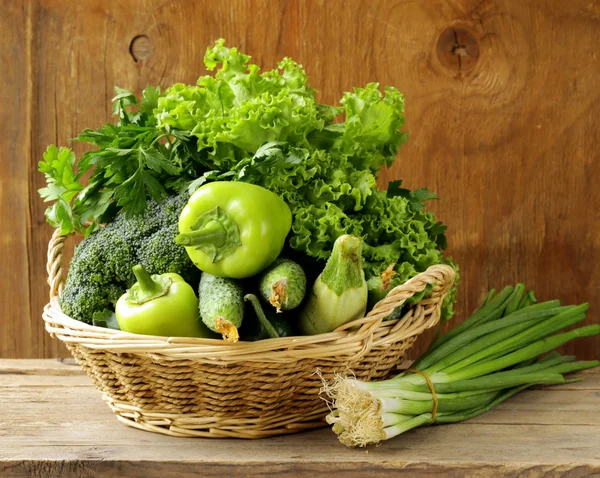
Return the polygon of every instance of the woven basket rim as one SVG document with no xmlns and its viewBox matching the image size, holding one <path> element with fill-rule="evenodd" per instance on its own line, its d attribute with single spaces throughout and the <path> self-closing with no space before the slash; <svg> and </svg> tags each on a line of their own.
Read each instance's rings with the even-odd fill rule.
<svg viewBox="0 0 600 478">
<path fill-rule="evenodd" d="M 225 364 L 243 361 L 286 362 L 303 359 L 336 360 L 358 360 L 372 349 L 417 335 L 438 323 L 443 299 L 452 287 L 455 279 L 454 268 L 444 264 L 434 265 L 391 290 L 365 317 L 343 325 L 329 333 L 310 336 L 298 336 L 264 339 L 259 341 L 230 343 L 220 339 L 168 337 L 141 335 L 90 325 L 67 316 L 60 308 L 59 297 L 64 287 L 62 250 L 66 239 L 57 228 L 49 241 L 47 268 L 50 300 L 44 309 L 43 316 L 47 332 L 67 343 L 83 345 L 91 349 L 119 352 L 159 354 L 164 357 L 176 360 L 187 358 L 200 359 L 207 363 Z M 420 301 L 399 319 L 384 321 L 394 310 L 415 294 L 423 290 L 429 284 L 434 284 L 431 296 Z M 403 328 L 402 323 L 410 319 L 411 326 Z"/>
</svg>

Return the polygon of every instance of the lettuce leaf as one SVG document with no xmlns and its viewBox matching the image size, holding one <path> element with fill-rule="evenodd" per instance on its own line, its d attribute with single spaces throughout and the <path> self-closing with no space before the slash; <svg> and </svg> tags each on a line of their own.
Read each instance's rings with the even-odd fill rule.
<svg viewBox="0 0 600 478">
<path fill-rule="evenodd" d="M 286 141 L 293 144 L 307 145 L 307 136 L 311 131 L 322 129 L 334 116 L 335 108 L 318 105 L 315 96 L 315 91 L 308 85 L 306 75 L 302 67 L 289 58 L 283 59 L 275 70 L 260 74 L 258 65 L 249 64 L 249 57 L 232 48 L 224 47 L 224 40 L 219 40 L 213 48 L 207 50 L 204 61 L 209 71 L 221 66 L 214 76 L 204 76 L 199 78 L 196 86 L 175 85 L 167 90 L 159 100 L 155 114 L 160 128 L 190 130 L 192 135 L 198 139 L 198 149 L 211 148 L 214 166 L 225 172 L 232 164 L 221 161 L 220 144 L 225 143 L 232 145 L 248 153 L 255 153 L 261 145 L 273 141 Z"/>
</svg>

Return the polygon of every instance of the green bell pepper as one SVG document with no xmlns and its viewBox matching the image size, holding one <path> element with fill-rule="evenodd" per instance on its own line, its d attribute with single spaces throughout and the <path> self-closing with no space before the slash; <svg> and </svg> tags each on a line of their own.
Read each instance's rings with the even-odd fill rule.
<svg viewBox="0 0 600 478">
<path fill-rule="evenodd" d="M 181 213 L 179 221 L 179 234 L 175 238 L 176 243 L 186 246 L 187 253 L 196 266 L 201 270 L 215 276 L 239 279 L 250 277 L 260 273 L 276 259 L 282 250 L 287 236 L 291 228 L 291 211 L 285 202 L 274 193 L 256 185 L 239 182 L 213 182 L 198 188 L 192 195 Z"/>
<path fill-rule="evenodd" d="M 132 268 L 138 281 L 124 294 L 118 300 L 115 309 L 116 316 L 119 326 L 122 331 L 140 334 L 173 337 L 197 337 L 210 338 L 215 337 L 200 320 L 198 309 L 198 300 L 192 287 L 183 280 L 178 274 L 172 273 L 151 276 L 141 265 L 137 265 Z"/>
</svg>

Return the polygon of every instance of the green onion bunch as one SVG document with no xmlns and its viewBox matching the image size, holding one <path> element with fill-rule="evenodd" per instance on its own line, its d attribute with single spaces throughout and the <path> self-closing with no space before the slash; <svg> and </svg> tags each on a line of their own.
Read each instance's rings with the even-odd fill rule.
<svg viewBox="0 0 600 478">
<path fill-rule="evenodd" d="M 459 422 L 478 416 L 522 390 L 533 385 L 570 383 L 581 379 L 565 379 L 565 374 L 599 366 L 599 361 L 576 361 L 575 356 L 564 356 L 552 350 L 576 338 L 600 335 L 600 325 L 590 325 L 559 332 L 585 320 L 588 304 L 562 306 L 557 299 L 538 304 L 532 291 L 526 291 L 523 284 L 506 287 L 499 293 L 492 289 L 471 317 L 434 341 L 426 352 L 406 371 L 391 379 L 378 382 L 366 382 L 339 376 L 331 383 L 324 383 L 323 391 L 328 397 L 332 411 L 326 418 L 341 442 L 349 446 L 364 446 L 386 440 L 419 426 Z"/>
</svg>

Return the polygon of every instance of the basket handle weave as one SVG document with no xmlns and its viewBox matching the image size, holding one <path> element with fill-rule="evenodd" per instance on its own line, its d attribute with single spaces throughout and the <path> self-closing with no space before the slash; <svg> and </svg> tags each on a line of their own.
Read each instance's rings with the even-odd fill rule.
<svg viewBox="0 0 600 478">
<path fill-rule="evenodd" d="M 50 240 L 47 253 L 47 260 L 46 269 L 48 276 L 47 282 L 50 288 L 49 292 L 49 296 L 51 300 L 54 298 L 59 297 L 64 288 L 62 253 L 65 241 L 68 236 L 61 235 L 59 229 L 55 229 Z"/>
<path fill-rule="evenodd" d="M 397 286 L 388 293 L 385 298 L 378 302 L 366 316 L 372 320 L 383 320 L 389 316 L 398 307 L 414 295 L 424 290 L 429 284 L 435 284 L 430 298 L 436 298 L 445 296 L 450 290 L 455 280 L 455 272 L 453 268 L 447 265 L 440 264 L 429 267 L 425 272 L 420 273 L 403 284 Z M 348 323 L 335 330 L 343 330 L 347 328 Z"/>
</svg>

